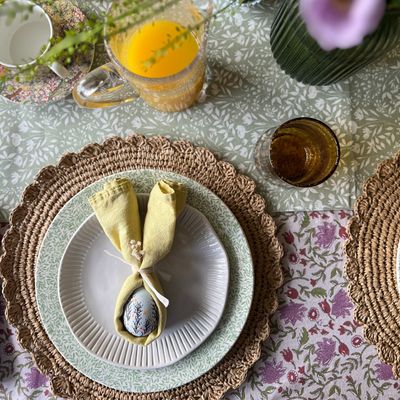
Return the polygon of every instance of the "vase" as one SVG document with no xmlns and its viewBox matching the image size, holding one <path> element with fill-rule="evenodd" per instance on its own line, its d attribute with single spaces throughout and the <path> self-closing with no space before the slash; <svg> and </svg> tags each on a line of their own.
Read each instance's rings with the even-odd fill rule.
<svg viewBox="0 0 400 400">
<path fill-rule="evenodd" d="M 400 38 L 400 19 L 397 13 L 386 13 L 375 32 L 365 37 L 361 44 L 348 49 L 337 49 L 330 51 L 323 50 L 309 34 L 305 23 L 299 13 L 299 0 L 284 0 L 276 14 L 271 29 L 270 39 L 272 52 L 276 61 L 287 74 L 298 81 L 312 85 L 328 85 L 343 80 L 370 63 L 380 59 L 398 43 Z"/>
</svg>

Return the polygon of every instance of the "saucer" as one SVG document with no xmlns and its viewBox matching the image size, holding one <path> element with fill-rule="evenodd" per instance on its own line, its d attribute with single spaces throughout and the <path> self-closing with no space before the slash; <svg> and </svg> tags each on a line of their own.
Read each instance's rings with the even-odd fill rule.
<svg viewBox="0 0 400 400">
<path fill-rule="evenodd" d="M 56 75 L 47 66 L 41 66 L 35 75 L 34 79 L 17 82 L 15 77 L 11 77 L 4 82 L 0 84 L 0 95 L 5 98 L 13 102 L 20 103 L 28 103 L 41 104 L 59 100 L 64 98 L 70 94 L 73 88 L 81 77 L 89 71 L 94 57 L 94 46 L 85 54 L 78 54 L 73 56 L 71 64 L 66 67 L 70 73 L 67 79 L 62 79 Z M 87 18 L 81 9 L 75 4 L 68 0 L 54 0 L 52 3 L 45 0 L 41 0 L 36 3 L 41 5 L 52 20 L 55 38 L 61 37 L 64 31 L 78 28 L 82 22 L 85 22 Z M 5 75 L 7 71 L 6 67 L 0 65 L 0 76 Z"/>
</svg>

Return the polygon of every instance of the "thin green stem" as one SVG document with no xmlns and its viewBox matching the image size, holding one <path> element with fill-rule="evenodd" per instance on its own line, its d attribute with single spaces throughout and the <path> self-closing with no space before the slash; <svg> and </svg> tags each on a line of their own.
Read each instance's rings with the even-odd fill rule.
<svg viewBox="0 0 400 400">
<path fill-rule="evenodd" d="M 145 0 L 142 2 L 127 0 L 123 5 L 125 9 L 117 15 L 106 15 L 102 21 L 96 20 L 89 20 L 88 24 L 90 28 L 79 32 L 75 31 L 67 31 L 64 38 L 52 45 L 50 49 L 43 55 L 37 58 L 34 64 L 18 70 L 18 75 L 27 74 L 32 78 L 35 74 L 39 65 L 47 64 L 48 65 L 57 60 L 63 59 L 68 61 L 74 53 L 86 51 L 88 47 L 93 45 L 104 37 L 107 40 L 114 36 L 125 32 L 134 27 L 159 14 L 168 8 L 178 3 L 179 0 Z M 241 4 L 240 0 L 232 0 L 224 6 L 213 13 L 204 17 L 197 23 L 186 27 L 180 34 L 169 40 L 165 46 L 157 50 L 152 57 L 144 62 L 145 66 L 152 65 L 170 49 L 175 47 L 181 40 L 186 38 L 189 33 L 194 31 L 226 11 L 235 4 Z M 131 18 L 128 23 L 117 26 L 119 22 L 129 17 Z M 116 28 L 109 31 L 110 28 Z"/>
</svg>

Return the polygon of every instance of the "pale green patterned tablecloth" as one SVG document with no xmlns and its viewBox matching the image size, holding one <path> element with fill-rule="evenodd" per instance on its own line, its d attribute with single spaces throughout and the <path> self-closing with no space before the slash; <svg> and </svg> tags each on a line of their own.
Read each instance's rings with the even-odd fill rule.
<svg viewBox="0 0 400 400">
<path fill-rule="evenodd" d="M 74 151 L 91 142 L 98 142 L 113 134 L 124 136 L 133 132 L 187 139 L 197 145 L 205 146 L 222 158 L 233 163 L 240 171 L 249 175 L 259 183 L 259 191 L 267 199 L 270 211 L 332 209 L 349 209 L 354 201 L 363 179 L 371 174 L 378 160 L 389 157 L 399 145 L 400 133 L 398 127 L 400 120 L 400 48 L 380 63 L 372 66 L 355 77 L 350 82 L 319 88 L 299 84 L 284 75 L 274 61 L 269 48 L 269 32 L 275 5 L 267 1 L 257 6 L 243 6 L 235 14 L 225 13 L 213 26 L 209 43 L 209 63 L 214 77 L 205 102 L 181 113 L 169 114 L 154 111 L 140 101 L 111 109 L 93 110 L 78 109 L 71 98 L 45 106 L 15 105 L 0 98 L 0 208 L 8 213 L 15 205 L 23 189 L 43 166 L 53 163 L 65 152 Z M 295 116 L 312 116 L 326 121 L 338 134 L 342 148 L 342 158 L 339 168 L 332 178 L 318 188 L 288 191 L 271 185 L 260 179 L 254 168 L 252 153 L 258 137 L 268 128 Z"/>
</svg>

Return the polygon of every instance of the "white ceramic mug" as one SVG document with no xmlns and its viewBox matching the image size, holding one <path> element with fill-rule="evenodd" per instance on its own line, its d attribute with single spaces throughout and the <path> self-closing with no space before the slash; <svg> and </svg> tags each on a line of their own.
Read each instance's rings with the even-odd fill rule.
<svg viewBox="0 0 400 400">
<path fill-rule="evenodd" d="M 51 20 L 47 13 L 39 6 L 28 0 L 11 0 L 5 2 L 0 8 L 4 11 L 0 15 L 0 64 L 10 69 L 23 68 L 35 63 L 36 58 L 45 54 L 50 47 L 53 34 L 53 28 Z M 68 74 L 68 70 L 59 62 L 55 61 L 48 67 L 61 78 L 66 78 Z M 17 10 L 15 17 L 11 18 L 7 15 L 10 10 Z M 32 7 L 31 11 L 28 7 Z"/>
</svg>

